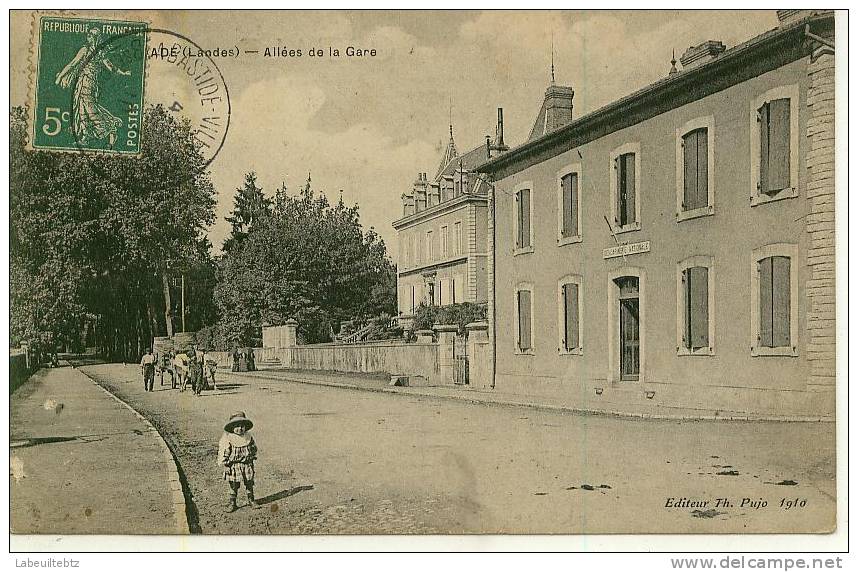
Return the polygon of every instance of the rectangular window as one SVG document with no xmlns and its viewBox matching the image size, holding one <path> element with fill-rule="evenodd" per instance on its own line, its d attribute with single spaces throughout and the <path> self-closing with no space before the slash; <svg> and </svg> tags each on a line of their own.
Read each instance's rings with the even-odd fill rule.
<svg viewBox="0 0 858 572">
<path fill-rule="evenodd" d="M 516 216 L 516 248 L 527 248 L 531 246 L 530 215 L 530 189 L 521 189 L 516 194 L 516 203 L 517 207 Z"/>
<path fill-rule="evenodd" d="M 463 246 L 462 223 L 457 221 L 454 226 L 455 231 L 454 244 L 454 255 L 458 256 L 463 253 L 462 244 Z"/>
<path fill-rule="evenodd" d="M 453 277 L 453 303 L 461 303 L 465 301 L 463 292 L 464 282 L 461 275 L 458 274 Z"/>
<path fill-rule="evenodd" d="M 521 290 L 517 292 L 518 334 L 518 346 L 521 351 L 526 351 L 531 349 L 531 292 L 527 290 Z"/>
<path fill-rule="evenodd" d="M 580 348 L 579 309 L 579 285 L 574 283 L 569 283 L 562 286 L 563 313 L 564 315 L 564 329 L 563 344 L 564 350 L 569 351 Z"/>
<path fill-rule="evenodd" d="M 785 256 L 773 256 L 760 260 L 758 264 L 759 274 L 759 302 L 760 306 L 759 343 L 760 347 L 787 347 L 791 345 L 791 307 L 790 258 Z"/>
<path fill-rule="evenodd" d="M 697 349 L 709 347 L 709 316 L 708 267 L 691 267 L 682 271 L 682 281 L 684 293 L 684 324 L 682 341 L 685 348 L 692 351 Z"/>
<path fill-rule="evenodd" d="M 432 262 L 434 258 L 433 245 L 433 233 L 431 230 L 426 232 L 426 239 L 425 252 L 426 262 Z"/>
<path fill-rule="evenodd" d="M 579 191 L 578 186 L 578 173 L 570 173 L 563 176 L 561 180 L 562 206 L 562 219 L 561 238 L 567 238 L 579 235 L 578 224 L 578 195 Z"/>
<path fill-rule="evenodd" d="M 448 226 L 441 226 L 440 243 L 440 254 L 442 258 L 446 258 L 449 256 L 448 249 Z"/>
<path fill-rule="evenodd" d="M 415 286 L 412 285 L 410 288 L 410 312 L 413 314 L 417 305 L 416 302 L 416 290 Z"/>
<path fill-rule="evenodd" d="M 622 227 L 636 222 L 636 212 L 635 208 L 636 194 L 635 159 L 635 153 L 626 153 L 619 156 L 615 159 L 617 200 L 616 209 L 616 221 L 618 225 Z"/>
<path fill-rule="evenodd" d="M 449 279 L 445 278 L 441 278 L 439 281 L 438 304 L 442 306 L 450 303 L 450 300 L 448 296 L 448 285 Z"/>
<path fill-rule="evenodd" d="M 758 188 L 760 192 L 770 196 L 790 187 L 791 174 L 790 155 L 791 136 L 790 131 L 790 99 L 774 99 L 765 103 L 758 109 L 757 116 L 759 124 L 760 156 L 760 162 Z"/>
<path fill-rule="evenodd" d="M 708 128 L 700 128 L 685 134 L 682 141 L 683 153 L 683 164 L 684 170 L 683 175 L 684 187 L 683 192 L 682 211 L 689 211 L 708 206 L 709 195 L 708 182 L 709 177 L 708 152 Z"/>
</svg>

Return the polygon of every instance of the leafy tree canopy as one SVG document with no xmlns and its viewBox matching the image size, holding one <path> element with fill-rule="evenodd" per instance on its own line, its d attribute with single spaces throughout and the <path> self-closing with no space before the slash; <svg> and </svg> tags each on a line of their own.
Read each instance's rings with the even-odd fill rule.
<svg viewBox="0 0 858 572">
<path fill-rule="evenodd" d="M 373 229 L 366 231 L 361 227 L 358 206 L 347 207 L 341 200 L 332 205 L 324 195 L 316 195 L 308 183 L 297 195 L 289 195 L 284 186 L 277 194 L 277 204 L 272 215 L 256 221 L 239 247 L 225 254 L 220 269 L 215 298 L 222 321 L 222 346 L 259 344 L 261 324 L 281 324 L 291 317 L 299 321 L 299 333 L 307 343 L 328 341 L 341 321 L 357 317 L 374 316 L 395 310 L 395 269 L 386 254 L 384 242 Z"/>
</svg>

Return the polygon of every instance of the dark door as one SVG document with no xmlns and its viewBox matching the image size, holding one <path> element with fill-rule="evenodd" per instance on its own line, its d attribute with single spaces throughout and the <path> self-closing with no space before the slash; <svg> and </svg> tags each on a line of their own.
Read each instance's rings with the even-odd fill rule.
<svg viewBox="0 0 858 572">
<path fill-rule="evenodd" d="M 619 288 L 619 326 L 620 350 L 619 354 L 620 380 L 625 381 L 637 381 L 640 373 L 640 325 L 638 279 L 631 277 L 617 280 Z"/>
<path fill-rule="evenodd" d="M 620 338 L 621 342 L 620 361 L 620 380 L 637 380 L 639 375 L 640 354 L 639 323 L 639 299 L 620 299 Z"/>
</svg>

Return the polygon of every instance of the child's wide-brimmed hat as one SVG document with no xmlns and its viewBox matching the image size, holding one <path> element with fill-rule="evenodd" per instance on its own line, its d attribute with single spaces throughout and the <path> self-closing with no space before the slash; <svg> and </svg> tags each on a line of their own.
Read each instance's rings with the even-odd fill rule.
<svg viewBox="0 0 858 572">
<path fill-rule="evenodd" d="M 250 430 L 253 426 L 252 421 L 247 418 L 244 412 L 236 412 L 230 416 L 229 421 L 225 424 L 224 429 L 228 433 L 232 431 L 236 426 L 240 425 L 244 425 L 246 430 Z"/>
</svg>

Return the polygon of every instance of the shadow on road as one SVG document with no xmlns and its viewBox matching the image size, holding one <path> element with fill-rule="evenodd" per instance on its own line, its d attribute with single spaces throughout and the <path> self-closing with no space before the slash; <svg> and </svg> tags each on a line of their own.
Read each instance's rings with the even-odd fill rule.
<svg viewBox="0 0 858 572">
<path fill-rule="evenodd" d="M 45 444 L 60 443 L 74 441 L 86 443 L 94 442 L 103 440 L 106 437 L 103 435 L 115 435 L 121 433 L 109 433 L 111 434 L 97 435 L 65 436 L 45 437 L 14 439 L 10 442 L 10 449 L 22 448 Z"/>
<path fill-rule="evenodd" d="M 219 391 L 223 389 L 227 390 L 245 386 L 248 384 L 240 383 L 219 383 L 217 386 L 217 390 Z"/>
<path fill-rule="evenodd" d="M 257 499 L 257 501 L 260 505 L 269 503 L 289 497 L 304 491 L 314 490 L 314 485 L 300 485 L 298 486 L 283 490 L 277 493 L 273 494 Z"/>
</svg>

